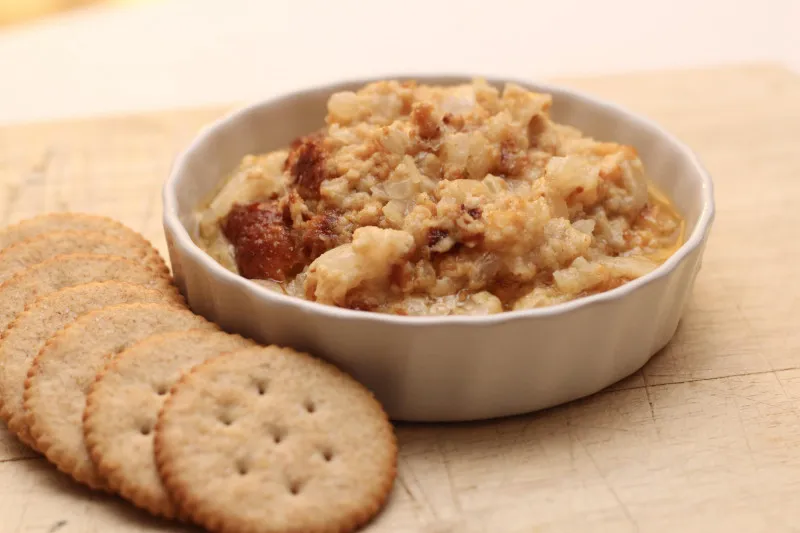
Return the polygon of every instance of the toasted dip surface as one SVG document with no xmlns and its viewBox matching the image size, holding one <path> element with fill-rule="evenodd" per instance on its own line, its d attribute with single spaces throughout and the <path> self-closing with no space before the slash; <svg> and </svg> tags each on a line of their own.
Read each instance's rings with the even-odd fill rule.
<svg viewBox="0 0 800 533">
<path fill-rule="evenodd" d="M 614 288 L 649 272 L 668 258 L 682 242 L 683 222 L 666 197 L 651 187 L 634 147 L 588 138 L 572 127 L 555 123 L 549 117 L 550 95 L 531 92 L 509 83 L 500 91 L 478 79 L 471 84 L 441 87 L 389 81 L 370 84 L 356 92 L 341 92 L 330 96 L 325 128 L 294 141 L 287 149 L 244 158 L 208 205 L 199 206 L 200 244 L 223 266 L 279 292 L 339 307 L 405 315 L 485 314 L 551 305 Z"/>
</svg>

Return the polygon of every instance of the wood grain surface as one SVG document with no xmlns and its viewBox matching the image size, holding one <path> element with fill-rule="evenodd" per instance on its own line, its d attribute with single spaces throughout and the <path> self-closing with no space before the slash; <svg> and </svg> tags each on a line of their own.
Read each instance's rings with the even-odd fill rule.
<svg viewBox="0 0 800 533">
<path fill-rule="evenodd" d="M 367 531 L 378 533 L 520 533 L 561 531 L 668 532 L 800 532 L 800 336 L 800 240 L 796 235 L 800 218 L 800 77 L 766 65 L 724 69 L 652 73 L 562 82 L 621 103 L 660 122 L 696 149 L 715 179 L 718 216 L 691 302 L 675 339 L 640 372 L 605 391 L 583 400 L 535 414 L 487 422 L 444 425 L 398 425 L 400 458 L 398 479 L 387 509 Z M 186 144 L 200 126 L 222 114 L 221 108 L 0 129 L 0 222 L 5 224 L 46 211 L 70 209 L 112 215 L 144 233 L 163 252 L 160 187 L 178 150 Z M 116 498 L 82 490 L 0 429 L 0 532 L 116 533 L 139 531 L 181 531 L 180 526 L 151 519 Z"/>
</svg>

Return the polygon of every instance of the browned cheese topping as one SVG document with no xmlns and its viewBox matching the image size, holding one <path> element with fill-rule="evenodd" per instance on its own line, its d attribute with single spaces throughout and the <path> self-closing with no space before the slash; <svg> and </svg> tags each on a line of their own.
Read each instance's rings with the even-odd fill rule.
<svg viewBox="0 0 800 533">
<path fill-rule="evenodd" d="M 222 265 L 279 292 L 339 307 L 405 315 L 485 314 L 550 305 L 615 288 L 654 269 L 680 246 L 684 223 L 665 196 L 651 186 L 634 147 L 595 140 L 550 119 L 551 97 L 508 84 L 500 91 L 478 79 L 469 85 L 441 87 L 391 81 L 372 83 L 358 91 L 335 93 L 328 101 L 327 127 L 294 141 L 286 150 L 245 157 L 209 204 L 200 207 L 200 244 Z"/>
</svg>

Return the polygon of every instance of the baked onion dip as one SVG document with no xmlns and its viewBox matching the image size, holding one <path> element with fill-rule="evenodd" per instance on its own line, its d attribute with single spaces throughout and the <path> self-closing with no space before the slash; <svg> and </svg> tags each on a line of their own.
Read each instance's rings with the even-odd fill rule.
<svg viewBox="0 0 800 533">
<path fill-rule="evenodd" d="M 479 315 L 546 306 L 609 290 L 652 271 L 681 245 L 684 222 L 667 199 L 652 186 L 634 147 L 591 139 L 576 129 L 550 120 L 551 97 L 509 83 L 500 91 L 481 79 L 455 86 L 431 86 L 408 82 L 384 81 L 372 83 L 355 92 L 339 92 L 329 97 L 325 128 L 297 139 L 284 150 L 246 156 L 207 204 L 198 207 L 200 245 L 224 267 L 280 293 L 345 308 L 402 315 Z"/>
</svg>

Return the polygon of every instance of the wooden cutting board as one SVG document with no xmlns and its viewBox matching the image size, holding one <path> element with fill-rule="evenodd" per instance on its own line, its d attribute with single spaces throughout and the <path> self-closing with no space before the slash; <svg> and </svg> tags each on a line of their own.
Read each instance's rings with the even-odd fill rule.
<svg viewBox="0 0 800 533">
<path fill-rule="evenodd" d="M 562 81 L 655 118 L 697 150 L 715 179 L 718 216 L 692 299 L 676 338 L 639 373 L 590 398 L 535 414 L 488 422 L 441 425 L 400 425 L 397 429 L 400 446 L 399 475 L 388 507 L 368 531 L 386 533 L 521 533 L 559 531 L 725 532 L 800 531 L 800 319 L 800 206 L 800 77 L 773 66 L 751 66 L 721 69 L 656 73 Z M 0 128 L 0 222 L 6 224 L 44 211 L 70 209 L 112 215 L 142 232 L 165 252 L 161 225 L 160 187 L 175 155 L 204 123 L 218 117 L 226 109 L 206 109 Z M 172 524 L 152 519 L 115 498 L 82 490 L 0 429 L 0 532 L 99 533 L 181 530 Z"/>
</svg>

